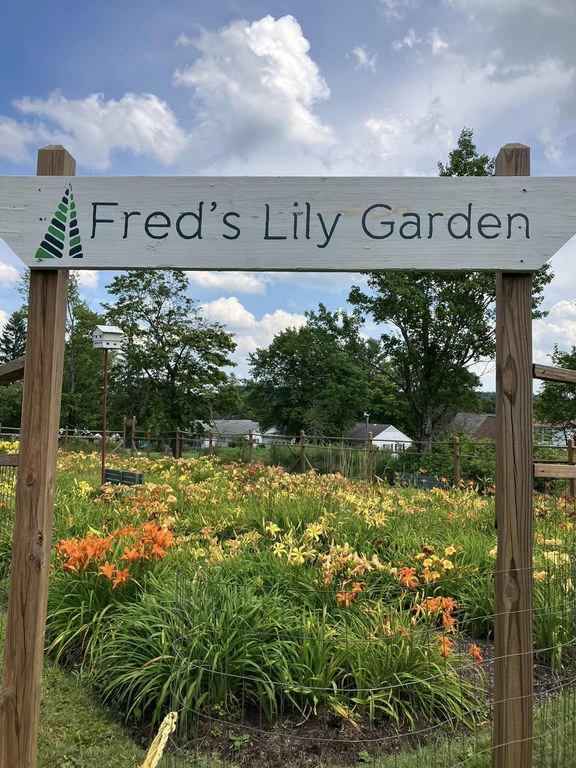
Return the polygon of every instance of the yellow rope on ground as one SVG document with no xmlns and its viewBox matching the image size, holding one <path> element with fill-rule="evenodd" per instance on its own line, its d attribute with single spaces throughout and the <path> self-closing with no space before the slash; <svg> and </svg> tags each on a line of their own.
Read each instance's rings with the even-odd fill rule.
<svg viewBox="0 0 576 768">
<path fill-rule="evenodd" d="M 140 768 L 156 768 L 162 757 L 169 736 L 175 729 L 178 716 L 178 712 L 170 712 L 164 719 L 160 726 L 159 730 L 150 747 L 145 760 Z"/>
</svg>

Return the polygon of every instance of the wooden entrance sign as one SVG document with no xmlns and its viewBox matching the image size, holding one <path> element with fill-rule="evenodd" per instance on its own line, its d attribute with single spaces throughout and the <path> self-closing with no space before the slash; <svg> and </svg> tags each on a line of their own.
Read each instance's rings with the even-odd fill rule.
<svg viewBox="0 0 576 768">
<path fill-rule="evenodd" d="M 0 703 L 0 768 L 34 768 L 36 762 L 40 690 L 62 374 L 68 269 L 158 268 L 308 271 L 423 270 L 493 271 L 498 273 L 496 294 L 497 441 L 496 512 L 498 528 L 495 624 L 495 702 L 493 760 L 494 768 L 529 768 L 532 763 L 533 672 L 532 667 L 532 448 L 531 275 L 576 233 L 576 178 L 529 179 L 529 148 L 509 144 L 497 155 L 496 178 L 352 179 L 75 178 L 75 162 L 61 146 L 39 150 L 38 176 L 61 178 L 0 178 L 0 234 L 31 270 L 28 334 L 25 368 L 21 450 L 6 645 Z"/>
<path fill-rule="evenodd" d="M 180 268 L 190 270 L 223 270 L 344 271 L 390 270 L 535 271 L 576 233 L 576 178 L 463 177 L 455 178 L 222 178 L 212 177 L 138 178 L 72 177 L 69 173 L 66 178 L 0 177 L 0 235 L 30 268 L 112 269 L 147 268 Z"/>
<path fill-rule="evenodd" d="M 30 272 L 29 308 L 21 426 L 21 437 L 7 623 L 2 682 L 0 690 L 0 768 L 35 768 L 37 751 L 40 695 L 46 613 L 62 380 L 68 275 L 68 270 L 34 270 Z M 74 175 L 75 160 L 62 147 L 48 147 L 38 152 L 38 175 Z"/>
</svg>

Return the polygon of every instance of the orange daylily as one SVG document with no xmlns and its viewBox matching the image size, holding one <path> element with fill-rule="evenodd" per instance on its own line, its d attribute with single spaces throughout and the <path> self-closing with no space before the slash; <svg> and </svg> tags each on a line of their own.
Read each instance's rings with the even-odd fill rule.
<svg viewBox="0 0 576 768">
<path fill-rule="evenodd" d="M 114 572 L 116 569 L 116 565 L 113 563 L 109 563 L 107 560 L 103 565 L 99 567 L 99 575 L 105 576 L 112 581 Z"/>
<path fill-rule="evenodd" d="M 483 662 L 483 657 L 481 654 L 480 648 L 476 644 L 471 644 L 469 647 L 468 652 L 474 659 L 476 662 L 481 663 Z"/>
<path fill-rule="evenodd" d="M 113 582 L 113 588 L 115 588 L 119 585 L 127 582 L 130 577 L 130 573 L 129 573 L 128 569 L 121 569 L 123 570 L 118 569 L 116 572 L 116 577 Z"/>
</svg>

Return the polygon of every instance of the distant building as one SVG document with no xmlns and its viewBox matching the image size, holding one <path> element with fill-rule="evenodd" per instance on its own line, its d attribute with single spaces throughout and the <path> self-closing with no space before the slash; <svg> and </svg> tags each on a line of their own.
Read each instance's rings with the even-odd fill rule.
<svg viewBox="0 0 576 768">
<path fill-rule="evenodd" d="M 262 445 L 266 447 L 270 447 L 274 445 L 286 445 L 295 443 L 295 439 L 280 433 L 278 429 L 274 427 L 271 427 L 265 431 L 262 436 Z"/>
<path fill-rule="evenodd" d="M 389 450 L 395 453 L 400 453 L 404 451 L 412 444 L 412 440 L 397 428 L 390 424 L 364 423 L 357 423 L 354 428 L 343 433 L 343 438 L 353 444 L 361 444 L 366 442 L 368 433 L 372 433 L 372 446 L 378 449 Z"/>
<path fill-rule="evenodd" d="M 496 440 L 496 418 L 495 414 L 478 414 L 474 413 L 460 412 L 454 417 L 449 431 L 453 434 L 461 433 L 478 440 L 485 439 Z"/>
<path fill-rule="evenodd" d="M 250 431 L 252 431 L 254 444 L 262 443 L 259 423 L 248 419 L 231 419 L 229 420 L 214 420 L 214 422 L 206 427 L 206 432 L 212 436 L 212 446 L 228 447 L 238 442 L 239 440 L 248 439 Z M 209 447 L 210 443 L 208 435 L 203 442 L 203 448 Z"/>
</svg>

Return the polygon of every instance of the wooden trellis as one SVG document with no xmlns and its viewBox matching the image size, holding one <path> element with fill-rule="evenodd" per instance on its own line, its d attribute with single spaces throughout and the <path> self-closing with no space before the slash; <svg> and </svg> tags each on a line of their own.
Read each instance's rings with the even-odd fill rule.
<svg viewBox="0 0 576 768">
<path fill-rule="evenodd" d="M 103 232 L 101 262 L 82 261 L 70 181 L 61 203 L 70 241 L 68 254 L 43 233 L 54 210 L 53 191 L 63 192 L 56 184 L 18 180 L 12 186 L 20 204 L 0 205 L 0 223 L 23 251 L 22 259 L 31 266 L 28 329 L 21 428 L 21 444 L 7 629 L 0 700 L 0 768 L 33 768 L 36 764 L 41 679 L 46 612 L 64 346 L 68 268 L 182 267 L 188 269 L 263 269 L 354 271 L 378 269 L 482 269 L 496 271 L 496 368 L 497 408 L 496 505 L 498 552 L 495 579 L 495 676 L 493 765 L 497 768 L 529 768 L 532 764 L 533 665 L 532 658 L 532 356 L 531 342 L 532 272 L 576 232 L 573 180 L 544 180 L 516 183 L 513 178 L 453 180 L 266 180 L 266 195 L 257 203 L 257 180 L 200 180 L 198 190 L 208 197 L 187 210 L 184 195 L 190 180 L 132 180 L 80 179 L 73 184 L 78 205 L 94 183 L 99 195 L 91 205 L 91 234 L 82 241 L 86 254 L 98 254 L 98 238 Z M 38 176 L 75 176 L 75 160 L 61 147 L 47 147 L 38 154 Z M 496 176 L 529 176 L 529 148 L 508 144 L 497 156 Z M 461 204 L 460 189 L 471 199 L 480 190 L 484 213 L 477 214 L 472 237 L 472 201 L 451 215 L 431 206 Z M 33 194 L 43 207 L 19 233 L 1 215 L 24 218 L 34 207 L 24 202 Z M 166 189 L 166 199 L 182 201 L 173 213 L 154 205 L 153 192 Z M 123 189 L 140 196 L 137 203 L 117 203 Z M 338 193 L 343 192 L 342 212 L 328 219 L 322 210 L 338 210 Z M 208 216 L 218 210 L 218 194 L 227 206 L 219 220 Z M 515 205 L 506 213 L 496 214 L 496 205 L 504 206 L 513 196 Z M 413 194 L 424 212 L 421 216 L 408 207 Z M 398 256 L 385 250 L 386 242 L 394 235 Z M 397 208 L 384 203 L 383 181 Z M 560 213 L 557 221 L 548 213 L 553 200 Z M 126 251 L 125 261 L 115 262 L 114 235 L 120 256 Z M 5 374 L 17 377 L 21 362 Z M 133 262 L 137 253 L 144 253 L 142 264 Z M 360 248 L 357 263 L 349 256 Z M 473 254 L 467 266 L 463 251 Z M 249 235 L 240 237 L 246 221 Z M 131 246 L 129 234 L 138 229 Z M 200 242 L 203 225 L 208 235 Z M 513 226 L 521 231 L 516 241 Z M 418 198 L 420 186 L 427 194 Z M 214 220 L 221 228 L 210 229 Z"/>
</svg>

